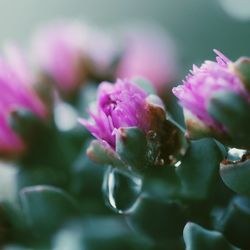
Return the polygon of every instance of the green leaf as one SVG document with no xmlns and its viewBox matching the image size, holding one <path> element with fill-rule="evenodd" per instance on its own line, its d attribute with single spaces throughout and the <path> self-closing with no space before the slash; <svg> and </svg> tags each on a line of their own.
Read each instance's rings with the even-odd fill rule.
<svg viewBox="0 0 250 250">
<path fill-rule="evenodd" d="M 221 91 L 214 94 L 208 104 L 208 108 L 209 114 L 215 118 L 219 122 L 224 125 L 228 132 L 230 138 L 222 138 L 222 141 L 237 148 L 249 148 L 250 144 L 250 129 L 248 125 L 250 118 L 250 107 L 244 98 L 235 93 L 229 92 Z"/>
<path fill-rule="evenodd" d="M 121 168 L 125 167 L 125 165 L 121 160 L 118 154 L 111 148 L 107 145 L 97 140 L 92 140 L 87 150 L 87 154 L 89 157 L 91 159 L 96 162 L 100 164 L 111 165 L 114 167 L 121 167 Z"/>
<path fill-rule="evenodd" d="M 153 239 L 159 240 L 163 241 L 167 239 L 177 238 L 181 236 L 183 228 L 187 220 L 186 214 L 185 207 L 181 204 L 173 200 L 169 200 L 166 202 L 149 197 L 145 196 L 141 196 L 139 200 L 129 212 L 127 215 L 127 218 L 130 224 L 133 229 L 146 235 Z"/>
<path fill-rule="evenodd" d="M 172 199 L 177 197 L 180 195 L 181 189 L 181 181 L 179 177 L 176 173 L 175 168 L 174 166 L 163 166 L 165 167 L 157 168 L 158 167 L 150 168 L 146 169 L 143 174 L 143 193 L 145 193 L 155 198 L 163 201 L 167 201 L 172 198 Z"/>
<path fill-rule="evenodd" d="M 32 167 L 35 165 L 40 165 L 49 166 L 53 168 L 57 168 L 66 170 L 70 168 L 72 162 L 77 154 L 74 149 L 73 143 L 67 137 L 64 132 L 58 131 L 55 127 L 51 126 L 44 126 L 42 130 L 36 130 L 34 137 L 32 141 L 29 145 L 28 151 L 20 160 L 19 158 L 20 164 L 24 167 Z"/>
<path fill-rule="evenodd" d="M 20 168 L 17 174 L 17 181 L 18 189 L 19 189 L 30 186 L 39 185 L 51 185 L 60 187 L 64 187 L 68 185 L 69 179 L 67 171 L 62 171 L 62 169 L 55 168 L 42 165 L 34 165 L 36 166 L 32 166 L 29 168 Z"/>
<path fill-rule="evenodd" d="M 116 135 L 116 150 L 117 154 L 121 157 L 121 159 L 133 168 L 137 169 L 141 169 L 146 167 L 147 162 L 146 164 L 147 144 L 146 135 L 139 129 L 135 127 L 130 127 L 126 128 L 119 128 Z"/>
<path fill-rule="evenodd" d="M 6 202 L 11 203 L 15 203 L 17 200 L 18 187 L 17 186 L 17 179 L 19 169 L 16 165 L 9 163 L 4 162 L 0 162 L 0 200 Z"/>
<path fill-rule="evenodd" d="M 4 216 L 13 229 L 14 230 L 18 229 L 17 230 L 25 228 L 25 224 L 23 219 L 23 215 L 21 211 L 20 210 L 20 206 L 18 200 L 18 173 L 19 169 L 18 166 L 14 165 L 10 163 L 1 162 L 0 165 L 0 195 L 1 207 L 3 211 Z"/>
<path fill-rule="evenodd" d="M 222 179 L 227 186 L 232 190 L 240 194 L 245 195 L 250 195 L 250 181 L 249 183 L 250 177 L 250 159 L 241 162 L 231 163 L 223 163 L 223 161 L 220 165 L 220 174 Z"/>
<path fill-rule="evenodd" d="M 196 200 L 202 200 L 206 199 L 211 195 L 211 191 L 219 169 L 219 164 L 223 157 L 222 154 L 215 141 L 210 139 L 200 139 L 202 140 L 192 141 L 185 155 L 181 161 L 180 166 L 176 168 L 176 172 L 180 179 L 182 187 L 181 188 L 181 194 L 184 198 Z"/>
<path fill-rule="evenodd" d="M 15 244 L 11 244 L 3 246 L 2 250 L 48 250 L 49 248 L 49 246 L 42 246 L 42 243 L 41 245 L 35 244 L 31 246 L 30 245 L 28 246 L 19 245 Z"/>
<path fill-rule="evenodd" d="M 93 218 L 82 220 L 80 219 L 72 221 L 69 223 L 58 232 L 54 238 L 53 243 L 53 250 L 96 250 L 114 250 L 123 249 L 130 250 L 141 249 L 145 250 L 150 248 L 149 247 L 152 243 L 140 235 L 130 231 L 123 219 L 114 217 L 100 217 L 98 218 Z"/>
<path fill-rule="evenodd" d="M 40 128 L 42 125 L 42 121 L 33 113 L 28 110 L 24 109 L 18 109 L 16 110 L 11 112 L 9 118 L 9 122 L 14 131 L 18 134 L 26 139 L 32 139 L 30 138 L 35 136 L 34 135 L 38 128 Z"/>
<path fill-rule="evenodd" d="M 82 213 L 87 214 L 104 214 L 113 212 L 104 204 L 102 189 L 101 191 L 103 180 L 103 176 L 107 167 L 102 165 L 97 164 L 89 158 L 86 154 L 86 147 L 83 147 L 81 152 L 76 160 L 73 162 L 71 172 L 70 192 L 76 197 L 78 201 L 81 205 L 80 208 Z"/>
<path fill-rule="evenodd" d="M 27 223 L 34 234 L 34 235 L 39 237 L 44 236 L 48 236 L 53 232 L 60 226 L 69 218 L 73 215 L 78 212 L 78 210 L 75 201 L 70 196 L 60 189 L 50 186 L 42 185 L 34 186 L 25 188 L 20 191 L 20 198 L 21 204 Z"/>
<path fill-rule="evenodd" d="M 32 248 L 19 245 L 7 245 L 3 247 L 2 250 L 32 250 Z"/>
<path fill-rule="evenodd" d="M 237 73 L 244 84 L 247 90 L 250 91 L 250 58 L 245 57 L 241 57 L 234 63 L 234 67 L 236 72 Z"/>
<path fill-rule="evenodd" d="M 196 224 L 190 222 L 188 223 L 187 223 L 184 229 L 183 235 L 186 246 L 186 250 L 237 250 L 237 248 L 233 246 L 228 242 L 227 241 L 220 232 L 207 230 Z"/>
<path fill-rule="evenodd" d="M 250 199 L 246 197 L 236 196 L 231 201 L 228 207 L 225 211 L 220 221 L 218 221 L 218 225 L 217 226 L 219 230 L 223 232 L 223 233 L 227 238 L 231 242 L 237 246 L 243 249 L 249 249 L 250 243 L 249 233 L 250 229 Z"/>
</svg>

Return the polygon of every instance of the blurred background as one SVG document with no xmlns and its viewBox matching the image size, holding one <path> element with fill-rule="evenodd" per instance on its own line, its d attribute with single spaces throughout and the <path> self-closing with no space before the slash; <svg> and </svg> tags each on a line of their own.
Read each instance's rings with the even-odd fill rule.
<svg viewBox="0 0 250 250">
<path fill-rule="evenodd" d="M 104 200 L 117 213 L 120 200 L 124 210 L 131 207 L 140 194 L 141 183 L 126 177 L 115 177 L 116 172 L 91 162 L 85 153 L 92 136 L 78 123 L 77 118 L 85 116 L 87 107 L 95 96 L 97 84 L 103 80 L 121 77 L 116 67 L 125 59 L 125 66 L 145 67 L 152 74 L 152 78 L 160 76 L 159 86 L 153 86 L 166 104 L 168 111 L 179 124 L 183 124 L 182 112 L 171 92 L 172 85 L 167 91 L 162 91 L 161 84 L 176 84 L 183 79 L 193 64 L 199 64 L 205 60 L 214 58 L 213 48 L 217 49 L 233 60 L 243 55 L 250 56 L 250 0 L 100 0 L 18 0 L 0 0 L 0 55 L 5 42 L 13 41 L 28 49 L 34 33 L 46 24 L 63 19 L 74 19 L 85 22 L 99 28 L 111 29 L 115 33 L 130 24 L 139 22 L 152 23 L 161 26 L 174 41 L 178 56 L 177 62 L 178 74 L 170 79 L 166 75 L 167 68 L 175 58 L 169 57 L 161 43 L 157 43 L 156 50 L 151 50 L 151 34 L 148 39 L 149 45 L 140 41 L 138 54 L 125 45 L 113 53 L 105 68 L 104 40 L 96 38 L 79 50 L 78 42 L 73 33 L 59 34 L 59 42 L 50 33 L 47 40 L 38 39 L 42 48 L 47 41 L 49 49 L 37 49 L 48 61 L 48 68 L 38 65 L 36 89 L 53 114 L 56 125 L 36 131 L 32 130 L 35 140 L 31 144 L 29 153 L 19 161 L 19 165 L 10 167 L 0 162 L 0 202 L 7 200 L 14 207 L 13 212 L 8 212 L 6 221 L 14 228 L 3 234 L 0 205 L 0 248 L 2 242 L 24 244 L 33 244 L 38 239 L 45 245 L 55 244 L 55 249 L 74 249 L 71 247 L 61 248 L 66 242 L 74 244 L 81 235 L 95 242 L 104 234 L 101 229 L 96 237 L 96 230 L 79 232 L 78 227 L 88 217 L 93 220 L 93 228 L 104 229 L 109 228 L 107 238 L 112 240 L 117 232 L 119 245 L 119 227 L 113 224 L 107 226 L 95 219 L 99 216 L 115 216 L 114 212 L 105 205 Z M 159 206 L 167 222 L 156 212 L 158 217 L 151 230 L 155 235 L 154 225 L 159 224 L 166 226 L 174 239 L 169 244 L 184 245 L 178 236 L 182 234 L 183 222 L 172 220 L 172 209 L 177 211 L 177 218 L 182 217 L 171 202 L 165 207 Z M 21 199 L 21 207 L 27 215 L 27 221 L 34 220 L 28 231 L 25 224 L 15 218 L 23 217 L 17 201 L 22 194 L 25 198 L 26 192 L 42 198 L 31 198 L 30 207 L 26 205 L 26 198 Z M 222 216 L 221 207 L 225 205 L 233 195 L 224 189 L 216 195 L 219 216 Z M 156 209 L 159 201 L 146 203 L 145 217 L 141 217 L 140 212 L 131 214 L 139 217 L 139 226 L 144 227 L 144 218 L 151 218 L 151 208 Z M 199 204 L 192 213 L 203 219 L 203 214 L 207 218 L 208 211 L 201 209 Z M 55 202 L 52 193 L 59 192 L 54 187 L 63 193 L 62 204 Z M 77 217 L 76 226 L 66 225 L 66 229 L 60 227 L 73 216 Z M 59 96 L 53 106 L 54 89 L 49 87 L 50 83 L 55 84 Z M 201 200 L 197 186 L 203 178 L 191 185 Z M 80 210 L 76 211 L 71 197 L 77 200 Z M 161 197 L 166 194 L 161 187 L 163 182 L 159 181 Z M 206 163 L 204 167 L 204 176 L 214 176 L 207 173 Z M 36 185 L 51 185 L 52 189 L 45 186 L 43 190 Z M 170 245 L 170 249 L 182 249 Z M 104 57 L 104 69 L 102 72 L 102 61 Z M 131 63 L 134 54 L 136 63 Z M 177 227 L 175 235 L 172 225 Z M 90 222 L 85 221 L 87 230 Z M 200 157 L 196 165 L 200 167 Z M 15 205 L 19 209 L 16 216 Z M 111 245 L 117 249 L 115 244 L 110 241 Z M 203 197 L 207 199 L 210 205 L 210 197 Z M 84 49 L 89 50 L 82 56 Z M 97 66 L 100 58 L 100 70 Z M 157 181 L 152 181 L 153 185 L 157 185 Z M 145 61 L 145 54 L 150 56 Z M 218 171 L 214 166 L 211 171 Z M 187 180 L 194 180 L 187 175 Z M 51 193 L 51 197 L 46 195 L 46 192 Z M 17 64 L 12 66 L 20 66 L 18 59 Z M 191 187 L 191 198 L 194 193 Z M 127 57 L 127 51 L 132 51 Z M 151 83 L 157 83 L 153 78 Z M 150 228 L 152 222 L 147 222 Z M 168 217 L 172 222 L 168 224 Z M 162 228 L 159 232 L 166 232 Z M 12 95 L 12 91 L 6 94 Z M 101 240 L 98 244 L 103 245 Z M 33 70 L 28 69 L 26 73 Z M 109 48 L 107 54 L 109 58 Z M 72 41 L 76 41 L 76 45 Z"/>
<path fill-rule="evenodd" d="M 1 0 L 0 21 L 0 39 L 1 43 L 7 40 L 16 40 L 23 43 L 27 42 L 34 30 L 45 23 L 55 19 L 68 18 L 74 18 L 90 22 L 100 27 L 116 27 L 125 23 L 140 20 L 152 21 L 164 27 L 173 37 L 177 43 L 181 66 L 181 75 L 184 76 L 193 63 L 199 63 L 205 59 L 213 58 L 212 48 L 216 48 L 222 51 L 233 60 L 242 55 L 250 55 L 250 2 L 247 0 L 213 0 L 207 1 L 203 0 L 158 0 L 154 1 L 146 0 L 104 0 L 100 1 L 96 0 L 45 0 L 41 1 L 29 0 L 16 1 L 12 0 L 7 1 Z"/>
</svg>

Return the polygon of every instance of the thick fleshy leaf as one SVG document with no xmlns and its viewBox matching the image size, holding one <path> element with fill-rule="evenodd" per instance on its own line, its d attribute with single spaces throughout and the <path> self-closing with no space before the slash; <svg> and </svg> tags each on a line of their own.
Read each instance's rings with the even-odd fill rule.
<svg viewBox="0 0 250 250">
<path fill-rule="evenodd" d="M 179 196 L 181 191 L 181 181 L 177 174 L 176 175 L 175 167 L 173 166 L 166 166 L 159 168 L 160 167 L 149 168 L 144 171 L 143 176 L 143 193 L 145 193 L 160 200 L 164 201 L 168 201 L 168 200 L 173 198 L 173 199 Z"/>
<path fill-rule="evenodd" d="M 181 188 L 181 196 L 188 199 L 197 200 L 203 200 L 208 198 L 211 193 L 214 182 L 218 173 L 219 165 L 223 157 L 221 151 L 214 140 L 208 139 L 200 139 L 202 140 L 192 141 L 185 155 L 181 161 L 180 160 L 180 165 L 176 168 L 176 172 L 180 179 L 182 187 Z"/>
<path fill-rule="evenodd" d="M 139 129 L 135 127 L 129 127 L 127 128 L 119 128 L 116 135 L 116 151 L 123 161 L 133 168 L 137 169 L 141 169 L 146 167 L 147 144 L 146 135 Z"/>
<path fill-rule="evenodd" d="M 92 161 L 86 154 L 86 146 L 88 146 L 88 140 L 82 150 L 77 159 L 73 162 L 71 172 L 70 192 L 76 197 L 80 205 L 81 212 L 85 214 L 108 214 L 113 212 L 105 204 L 103 198 L 102 188 L 103 176 L 107 168 L 106 166 L 96 164 L 96 162 Z"/>
<path fill-rule="evenodd" d="M 245 86 L 248 91 L 250 92 L 250 58 L 244 57 L 240 57 L 234 64 L 234 69 L 236 73 L 237 74 L 238 74 Z"/>
<path fill-rule="evenodd" d="M 97 218 L 94 218 L 83 220 L 72 221 L 60 230 L 56 235 L 53 241 L 52 250 L 83 250 L 81 249 L 89 250 L 116 250 L 120 249 L 133 250 L 138 249 L 147 250 L 152 249 L 149 247 L 153 244 L 150 241 L 135 233 L 130 231 L 125 222 L 121 218 L 109 217 L 101 217 Z"/>
<path fill-rule="evenodd" d="M 127 219 L 132 228 L 138 231 L 143 233 L 151 238 L 163 241 L 167 239 L 177 238 L 181 236 L 183 228 L 187 220 L 184 206 L 177 202 L 169 199 L 167 203 L 150 197 L 142 196 L 128 214 Z"/>
<path fill-rule="evenodd" d="M 15 203 L 17 200 L 17 195 L 18 191 L 17 184 L 17 179 L 19 169 L 15 164 L 11 163 L 4 162 L 0 162 L 0 199 L 1 201 L 11 203 Z"/>
<path fill-rule="evenodd" d="M 250 195 L 250 159 L 246 159 L 248 160 L 243 161 L 227 163 L 228 162 L 224 161 L 220 164 L 220 174 L 225 184 L 232 190 L 240 194 L 245 195 Z"/>
<path fill-rule="evenodd" d="M 2 250 L 33 250 L 29 247 L 27 247 L 19 245 L 16 245 L 12 244 L 14 245 L 7 245 L 2 248 Z"/>
<path fill-rule="evenodd" d="M 20 244 L 20 246 L 17 242 L 17 244 L 12 243 L 14 244 L 10 244 L 3 246 L 4 247 L 0 249 L 3 250 L 45 250 L 50 249 L 50 246 L 47 244 L 48 245 L 38 244 L 37 243 L 30 245 L 31 244 L 23 245 Z"/>
<path fill-rule="evenodd" d="M 75 202 L 72 197 L 71 197 L 60 189 L 51 186 L 41 185 L 39 186 L 34 186 L 25 188 L 20 191 L 20 198 L 21 204 L 27 223 L 35 236 L 41 237 L 50 235 L 53 232 L 60 226 L 69 218 L 73 215 L 76 214 L 78 210 Z"/>
<path fill-rule="evenodd" d="M 45 126 L 38 130 L 38 128 L 35 132 L 34 140 L 30 143 L 29 147 L 29 151 L 19 160 L 19 164 L 25 168 L 29 167 L 38 166 L 44 165 L 53 168 L 57 168 L 61 170 L 68 171 L 69 167 L 71 166 L 72 162 L 76 156 L 77 152 L 74 148 L 74 145 L 70 138 L 68 138 L 67 133 L 62 132 L 58 131 L 55 127 L 51 126 Z"/>
<path fill-rule="evenodd" d="M 250 130 L 248 125 L 250 118 L 250 113 L 249 111 L 250 107 L 244 98 L 234 93 L 226 92 L 219 92 L 215 93 L 208 104 L 208 108 L 210 115 L 214 117 L 217 121 L 224 125 L 226 129 L 229 136 L 228 138 L 219 138 L 225 143 L 234 147 L 239 148 L 250 148 Z"/>
<path fill-rule="evenodd" d="M 220 232 L 207 230 L 196 224 L 192 223 L 187 223 L 184 229 L 183 235 L 186 246 L 186 250 L 237 250 L 237 248 L 231 245 L 223 236 Z"/>
<path fill-rule="evenodd" d="M 250 243 L 249 233 L 250 229 L 250 199 L 246 197 L 236 196 L 237 197 L 233 198 L 223 215 L 217 226 L 220 231 L 222 231 L 225 236 L 231 242 L 237 246 L 243 249 L 249 249 Z"/>
<path fill-rule="evenodd" d="M 33 166 L 30 168 L 20 168 L 17 174 L 17 183 L 18 189 L 21 189 L 29 186 L 40 185 L 53 185 L 59 187 L 64 187 L 68 185 L 69 181 L 68 173 L 66 171 L 62 171 L 62 169 L 54 168 L 42 165 L 41 166 L 37 165 L 39 166 Z"/>
<path fill-rule="evenodd" d="M 9 116 L 9 122 L 14 131 L 22 137 L 28 140 L 32 140 L 36 133 L 37 133 L 38 129 L 40 129 L 44 126 L 41 120 L 33 113 L 25 109 L 18 109 L 16 110 L 11 112 Z"/>
<path fill-rule="evenodd" d="M 90 144 L 87 150 L 87 154 L 89 157 L 89 158 L 98 163 L 101 164 L 111 165 L 115 167 L 122 167 L 122 169 L 125 165 L 121 160 L 118 154 L 110 147 L 106 144 L 97 140 L 93 140 Z"/>
<path fill-rule="evenodd" d="M 25 221 L 24 222 L 22 211 L 20 210 L 20 206 L 18 200 L 18 175 L 19 167 L 13 164 L 9 163 L 1 162 L 0 165 L 0 197 L 1 205 L 0 203 L 1 208 L 0 210 L 3 214 L 1 215 L 3 220 L 7 220 L 8 223 L 12 230 L 22 230 L 26 228 Z"/>
</svg>

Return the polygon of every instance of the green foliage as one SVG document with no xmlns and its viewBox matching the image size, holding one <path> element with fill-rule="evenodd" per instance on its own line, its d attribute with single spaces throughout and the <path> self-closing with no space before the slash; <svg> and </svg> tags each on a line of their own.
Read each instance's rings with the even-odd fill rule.
<svg viewBox="0 0 250 250">
<path fill-rule="evenodd" d="M 226 163 L 221 163 L 220 172 L 220 174 L 224 182 L 229 188 L 238 193 L 244 195 L 250 195 L 250 184 L 249 180 L 250 176 L 250 160 L 244 160 L 246 161 L 242 161 L 233 163 L 233 162 L 229 163 L 225 162 Z"/>
<path fill-rule="evenodd" d="M 58 249 L 63 250 L 80 250 L 84 249 L 89 250 L 97 250 L 101 249 L 106 250 L 115 250 L 119 249 L 134 250 L 140 249 L 144 250 L 149 249 L 152 244 L 151 242 L 139 235 L 131 232 L 125 223 L 121 218 L 111 217 L 100 217 L 96 218 L 81 220 L 74 220 L 69 223 L 58 232 L 55 236 L 52 249 L 54 250 Z"/>
<path fill-rule="evenodd" d="M 202 140 L 193 141 L 188 149 L 186 154 L 181 161 L 181 165 L 176 170 L 177 174 L 181 181 L 181 191 L 182 195 L 188 199 L 203 200 L 207 199 L 211 194 L 213 190 L 213 186 L 215 182 L 216 177 L 218 174 L 219 164 L 223 157 L 223 155 L 214 140 L 208 139 L 200 139 Z"/>
<path fill-rule="evenodd" d="M 77 215 L 78 209 L 75 201 L 67 194 L 64 191 L 54 187 L 43 185 L 38 186 L 33 186 L 25 188 L 21 190 L 20 195 L 21 206 L 28 226 L 35 237 L 42 237 L 45 235 L 51 235 L 56 230 L 69 218 L 73 216 Z"/>
<path fill-rule="evenodd" d="M 111 165 L 117 167 L 124 167 L 125 164 L 121 161 L 120 157 L 113 149 L 101 142 L 97 140 L 93 140 L 90 145 L 87 151 L 88 156 L 93 160 L 98 163 L 101 164 Z"/>
<path fill-rule="evenodd" d="M 134 168 L 140 170 L 146 167 L 148 163 L 147 160 L 147 142 L 145 134 L 139 129 L 135 127 L 131 127 L 129 128 L 120 128 L 117 133 L 116 140 L 116 151 L 123 161 Z"/>
<path fill-rule="evenodd" d="M 228 206 L 228 207 L 224 212 L 220 220 L 218 221 L 217 226 L 218 228 L 225 236 L 231 242 L 236 245 L 243 249 L 248 249 L 250 245 L 249 233 L 250 227 L 250 207 L 249 209 L 250 202 L 249 198 L 245 197 L 235 196 L 231 201 Z"/>
<path fill-rule="evenodd" d="M 236 72 L 239 76 L 245 86 L 248 91 L 250 91 L 250 62 L 249 58 L 245 57 L 240 57 L 235 63 L 235 70 Z"/>
<path fill-rule="evenodd" d="M 240 96 L 234 93 L 224 92 L 220 91 L 213 96 L 209 102 L 208 107 L 209 113 L 219 122 L 224 125 L 227 129 L 229 134 L 229 138 L 223 138 L 222 141 L 224 144 L 238 148 L 249 148 L 250 144 L 250 130 L 248 125 L 250 118 L 249 108 L 249 104 Z M 219 140 L 222 138 L 218 138 Z"/>
<path fill-rule="evenodd" d="M 114 250 L 122 249 L 131 250 L 208 250 L 216 249 L 224 250 L 249 249 L 250 213 L 249 161 L 247 151 L 242 159 L 229 161 L 224 159 L 228 149 L 222 144 L 210 138 L 188 141 L 185 137 L 185 131 L 167 114 L 156 97 L 150 96 L 148 100 L 149 109 L 153 109 L 152 118 L 156 131 L 150 130 L 147 134 L 136 127 L 122 127 L 117 130 L 115 151 L 103 141 L 93 139 L 86 130 L 76 128 L 61 132 L 52 119 L 46 124 L 26 110 L 17 110 L 11 114 L 9 121 L 16 133 L 26 140 L 29 148 L 26 154 L 14 163 L 0 164 L 0 243 L 3 250 L 97 250 L 101 249 Z M 209 112 L 214 118 L 228 128 L 229 136 L 215 135 L 216 139 L 228 146 L 232 146 L 249 149 L 249 125 L 250 116 L 248 103 L 236 94 L 220 92 L 213 96 L 208 104 Z M 83 90 L 71 103 L 81 111 L 92 97 L 87 96 L 83 103 L 82 99 Z M 147 93 L 154 94 L 152 87 L 145 79 L 134 79 L 135 83 L 144 88 Z M 248 69 L 242 60 L 238 65 L 238 73 L 247 76 Z M 176 110 L 176 101 L 169 99 L 170 110 Z M 90 88 L 84 94 L 89 95 Z M 97 89 L 93 88 L 91 93 Z"/>
<path fill-rule="evenodd" d="M 237 248 L 233 247 L 223 236 L 222 234 L 216 231 L 210 231 L 205 229 L 200 226 L 193 223 L 189 223 L 185 226 L 183 236 L 184 236 L 184 240 L 186 244 L 186 250 L 213 250 L 217 249 L 220 250 L 237 250 Z"/>
<path fill-rule="evenodd" d="M 177 202 L 173 200 L 169 200 L 168 202 L 164 202 L 150 197 L 141 196 L 139 200 L 128 214 L 128 218 L 129 222 L 133 228 L 137 231 L 142 232 L 152 238 L 158 240 L 156 241 L 172 238 L 177 238 L 181 236 L 183 228 L 186 222 L 187 218 L 185 213 L 185 209 L 182 205 Z"/>
</svg>

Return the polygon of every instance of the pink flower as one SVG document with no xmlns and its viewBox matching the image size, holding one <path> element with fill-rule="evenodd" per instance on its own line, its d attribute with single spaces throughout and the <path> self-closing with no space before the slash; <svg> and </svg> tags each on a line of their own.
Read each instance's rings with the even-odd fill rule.
<svg viewBox="0 0 250 250">
<path fill-rule="evenodd" d="M 12 129 L 9 124 L 9 117 L 10 113 L 16 110 L 21 109 L 26 109 L 32 112 L 39 117 L 43 118 L 47 115 L 47 111 L 44 105 L 39 98 L 32 88 L 31 84 L 32 83 L 28 81 L 33 78 L 28 76 L 28 71 L 26 71 L 27 68 L 23 58 L 19 50 L 15 47 L 9 47 L 5 50 L 6 54 L 6 59 L 0 58 L 0 87 L 1 91 L 0 106 L 0 154 L 2 155 L 17 154 L 22 152 L 25 148 L 25 144 L 22 140 Z"/>
<path fill-rule="evenodd" d="M 192 70 L 183 82 L 183 85 L 173 88 L 173 92 L 180 102 L 184 109 L 184 113 L 186 122 L 188 127 L 191 127 L 195 124 L 193 118 L 198 122 L 201 128 L 211 129 L 218 132 L 226 132 L 226 128 L 222 124 L 217 121 L 209 114 L 208 109 L 208 104 L 210 100 L 216 92 L 222 91 L 231 92 L 238 94 L 247 100 L 249 100 L 249 95 L 240 79 L 234 71 L 232 66 L 233 64 L 230 60 L 217 50 L 213 50 L 217 55 L 216 62 L 212 61 L 206 61 L 202 64 L 200 68 L 194 65 Z"/>
<path fill-rule="evenodd" d="M 137 31 L 128 33 L 127 38 L 125 44 L 125 48 L 119 64 L 118 65 L 117 73 L 117 77 L 124 78 L 131 78 L 139 76 L 144 77 L 150 81 L 151 81 L 158 94 L 165 90 L 167 85 L 172 81 L 173 81 L 176 75 L 176 60 L 175 49 L 173 44 L 169 37 L 165 36 L 165 34 L 160 31 L 137 30 Z"/>
<path fill-rule="evenodd" d="M 118 56 L 120 52 L 120 47 L 118 44 L 117 38 L 116 40 L 113 34 L 108 31 L 104 31 L 91 27 L 89 30 L 86 45 L 86 56 L 88 57 L 90 74 L 95 77 L 103 79 L 109 78 L 113 73 L 113 65 Z"/>
<path fill-rule="evenodd" d="M 80 121 L 94 136 L 100 140 L 107 142 L 114 150 L 115 147 L 115 141 L 117 129 L 124 127 L 137 127 L 146 133 L 149 129 L 150 125 L 148 121 L 148 116 L 149 116 L 146 103 L 147 93 L 142 89 L 136 85 L 126 80 L 119 80 L 114 84 L 105 82 L 101 83 L 98 89 L 97 100 L 95 109 L 89 111 L 91 119 L 89 120 L 81 119 Z"/>
<path fill-rule="evenodd" d="M 84 59 L 85 33 L 84 34 L 85 27 L 77 23 L 66 23 L 60 22 L 47 27 L 45 27 L 36 34 L 33 41 L 33 49 L 34 57 L 42 71 L 52 79 L 60 90 L 65 93 L 70 92 L 74 92 L 85 79 Z"/>
</svg>

